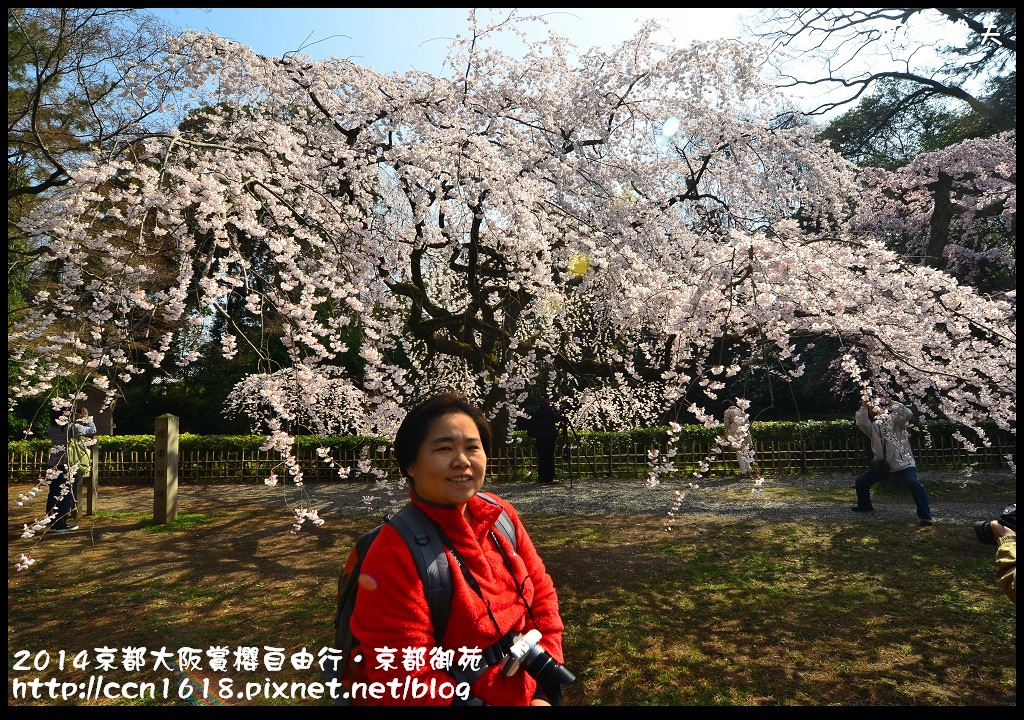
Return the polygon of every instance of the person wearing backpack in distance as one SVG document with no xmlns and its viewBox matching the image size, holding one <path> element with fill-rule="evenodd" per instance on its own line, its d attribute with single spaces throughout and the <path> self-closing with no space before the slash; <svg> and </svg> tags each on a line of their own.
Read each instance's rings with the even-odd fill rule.
<svg viewBox="0 0 1024 720">
<path fill-rule="evenodd" d="M 554 584 L 512 505 L 490 492 L 487 500 L 478 495 L 483 485 L 492 441 L 490 426 L 481 411 L 459 394 L 443 393 L 425 400 L 410 411 L 397 431 L 394 445 L 397 462 L 410 487 L 409 499 L 429 517 L 441 534 L 450 571 L 451 598 L 449 618 L 440 641 L 436 641 L 430 606 L 410 546 L 391 523 L 384 524 L 364 557 L 350 627 L 364 655 L 351 674 L 355 682 L 379 683 L 388 690 L 375 699 L 353 693 L 352 704 L 427 705 L 559 705 L 562 685 L 556 682 L 539 683 L 524 667 L 510 668 L 507 661 L 513 644 L 532 629 L 540 632 L 538 645 L 559 668 L 563 660 L 562 638 L 563 626 Z M 483 658 L 479 668 L 460 667 L 466 649 L 479 649 Z M 514 526 L 516 545 L 494 526 L 504 512 Z"/>
<path fill-rule="evenodd" d="M 52 444 L 49 455 L 47 475 L 49 488 L 45 511 L 53 518 L 49 526 L 50 532 L 61 533 L 77 530 L 79 525 L 70 523 L 71 514 L 77 503 L 82 476 L 87 472 L 89 450 L 85 447 L 86 459 L 80 463 L 74 456 L 76 445 L 81 448 L 81 438 L 93 438 L 97 433 L 96 424 L 85 406 L 79 406 L 76 412 L 71 410 L 63 411 L 51 408 L 48 436 Z"/>
</svg>

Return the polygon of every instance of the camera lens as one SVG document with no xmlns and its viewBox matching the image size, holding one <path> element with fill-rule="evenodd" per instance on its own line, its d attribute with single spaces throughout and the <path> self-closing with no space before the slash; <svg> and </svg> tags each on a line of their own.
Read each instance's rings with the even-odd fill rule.
<svg viewBox="0 0 1024 720">
<path fill-rule="evenodd" d="M 990 521 L 978 521 L 973 525 L 978 539 L 981 543 L 989 545 L 995 545 L 996 541 L 992 531 Z"/>
<path fill-rule="evenodd" d="M 572 683 L 575 679 L 574 675 L 562 665 L 556 662 L 550 654 L 538 645 L 533 647 L 527 656 L 523 659 L 522 664 L 529 674 L 543 685 Z"/>
</svg>

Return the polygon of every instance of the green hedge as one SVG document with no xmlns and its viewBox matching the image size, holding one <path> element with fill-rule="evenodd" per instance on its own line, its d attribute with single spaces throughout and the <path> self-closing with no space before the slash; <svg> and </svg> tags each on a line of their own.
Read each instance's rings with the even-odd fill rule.
<svg viewBox="0 0 1024 720">
<path fill-rule="evenodd" d="M 815 420 L 796 422 L 774 421 L 750 423 L 752 437 L 760 441 L 799 441 L 845 440 L 862 437 L 851 419 Z M 619 432 L 570 431 L 569 438 L 584 447 L 603 447 L 610 443 L 644 446 L 660 446 L 667 440 L 669 427 L 652 427 Z M 266 442 L 266 436 L 248 435 L 198 435 L 183 432 L 179 437 L 179 450 L 184 451 L 255 451 Z M 341 450 L 359 450 L 365 447 L 372 453 L 379 447 L 390 447 L 391 441 L 386 437 L 330 436 L 296 436 L 295 441 L 296 450 L 311 450 L 322 445 Z M 112 452 L 128 452 L 149 451 L 155 448 L 155 435 L 97 436 L 100 450 Z M 692 424 L 682 426 L 677 436 L 682 443 L 710 442 L 722 433 L 719 429 Z M 8 442 L 9 453 L 23 454 L 48 450 L 51 444 L 47 438 Z M 950 440 L 957 426 L 947 422 L 933 422 L 926 427 L 934 439 Z M 516 431 L 511 436 L 525 438 L 525 433 Z"/>
<path fill-rule="evenodd" d="M 811 420 L 798 422 L 784 421 L 755 421 L 751 423 L 751 436 L 760 441 L 799 441 L 845 440 L 864 437 L 857 428 L 853 420 L 836 419 L 832 420 Z M 578 432 L 569 434 L 582 442 L 590 441 L 601 444 L 611 440 L 647 446 L 660 445 L 666 441 L 669 427 L 652 427 L 620 432 Z M 709 428 L 702 425 L 691 424 L 682 426 L 678 434 L 679 440 L 684 443 L 702 442 L 706 443 L 721 435 L 721 428 Z M 923 428 L 935 438 L 951 440 L 957 426 L 947 421 L 936 421 Z M 995 425 L 985 428 L 990 432 L 997 432 Z"/>
<path fill-rule="evenodd" d="M 266 441 L 266 435 L 201 435 L 182 433 L 179 437 L 179 451 L 257 451 Z M 390 447 L 390 441 L 384 438 L 372 437 L 340 436 L 317 437 L 311 436 L 296 436 L 295 445 L 298 450 L 311 450 L 323 445 L 335 448 L 356 450 L 366 447 L 372 452 L 379 446 Z M 143 452 L 155 450 L 155 435 L 121 435 L 111 436 L 101 435 L 96 438 L 99 449 L 108 452 Z M 8 441 L 9 453 L 24 454 L 49 450 L 52 443 L 46 438 L 15 441 Z"/>
</svg>

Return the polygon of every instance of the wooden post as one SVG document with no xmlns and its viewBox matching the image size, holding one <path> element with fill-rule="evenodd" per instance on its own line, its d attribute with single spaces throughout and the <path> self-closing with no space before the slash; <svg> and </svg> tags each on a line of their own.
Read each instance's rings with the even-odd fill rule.
<svg viewBox="0 0 1024 720">
<path fill-rule="evenodd" d="M 100 461 L 99 460 L 99 443 L 93 445 L 90 452 L 91 468 L 90 476 L 86 482 L 86 515 L 90 516 L 93 515 L 98 505 L 98 478 Z"/>
<path fill-rule="evenodd" d="M 613 478 L 613 459 L 612 455 L 613 451 L 612 444 L 612 440 L 610 436 L 607 442 L 608 454 L 608 475 L 609 479 Z"/>
<path fill-rule="evenodd" d="M 154 522 L 164 524 L 175 521 L 177 516 L 178 457 L 179 441 L 179 418 L 171 414 L 165 414 L 157 417 L 155 434 L 156 448 L 154 486 Z"/>
</svg>

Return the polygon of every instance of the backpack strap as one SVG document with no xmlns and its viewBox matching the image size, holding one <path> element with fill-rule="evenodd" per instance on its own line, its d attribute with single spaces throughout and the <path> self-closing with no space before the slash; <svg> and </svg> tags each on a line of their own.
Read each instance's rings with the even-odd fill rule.
<svg viewBox="0 0 1024 720">
<path fill-rule="evenodd" d="M 388 521 L 401 535 L 410 549 L 424 588 L 434 630 L 435 641 L 439 646 L 450 616 L 452 591 L 451 570 L 440 528 L 414 503 L 410 501 Z M 482 662 L 476 670 L 453 668 L 449 669 L 458 682 L 472 683 L 489 667 L 500 662 L 511 646 L 516 634 L 510 630 L 507 634 L 482 652 Z M 517 536 L 515 526 L 503 507 L 495 525 L 510 543 L 513 549 L 517 549 Z M 487 502 L 500 507 L 500 502 L 485 493 L 479 491 L 477 495 Z"/>
<path fill-rule="evenodd" d="M 513 549 L 517 549 L 517 537 L 514 523 L 502 507 L 502 511 L 495 524 L 498 529 L 509 541 Z M 478 492 L 477 495 L 489 503 L 500 506 L 499 502 L 484 492 Z"/>
<path fill-rule="evenodd" d="M 397 513 L 388 520 L 408 544 L 422 582 L 434 629 L 435 640 L 439 643 L 445 631 L 450 613 L 452 591 L 449 562 L 436 525 L 416 504 L 410 501 Z M 514 524 L 503 508 L 495 524 L 513 548 L 517 548 L 517 538 Z M 500 506 L 497 500 L 482 492 L 477 492 L 479 497 L 489 503 Z"/>
<path fill-rule="evenodd" d="M 433 624 L 435 641 L 439 643 L 445 631 L 450 613 L 452 588 L 449 562 L 435 524 L 420 508 L 410 501 L 395 515 L 389 521 L 404 539 L 410 550 L 422 582 Z"/>
</svg>

